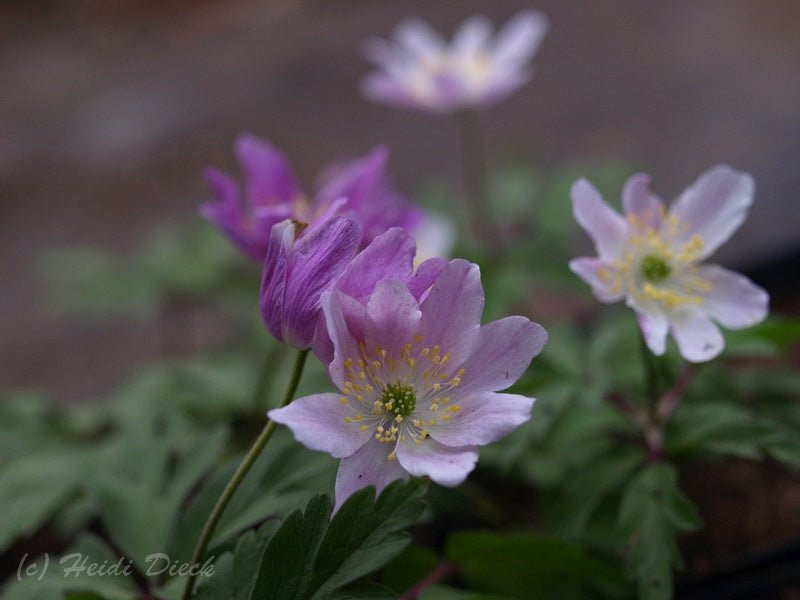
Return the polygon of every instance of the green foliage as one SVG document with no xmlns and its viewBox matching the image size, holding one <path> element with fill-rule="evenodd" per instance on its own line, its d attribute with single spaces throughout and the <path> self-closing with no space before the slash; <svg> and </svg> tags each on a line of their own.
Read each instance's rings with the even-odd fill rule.
<svg viewBox="0 0 800 600">
<path fill-rule="evenodd" d="M 694 506 L 678 487 L 676 470 L 673 466 L 663 462 L 649 465 L 636 475 L 627 486 L 619 511 L 618 523 L 621 530 L 629 539 L 626 560 L 628 574 L 637 581 L 638 596 L 645 600 L 656 600 L 672 598 L 672 567 L 683 566 L 676 538 L 678 532 L 694 530 L 702 524 Z"/>
<path fill-rule="evenodd" d="M 120 260 L 97 248 L 78 248 L 60 249 L 45 255 L 41 262 L 42 271 L 51 288 L 50 297 L 63 309 L 80 313 L 106 315 L 151 314 L 166 302 L 174 302 L 193 297 L 205 301 L 224 290 L 229 301 L 239 294 L 242 260 L 228 242 L 207 224 L 199 224 L 180 231 L 165 229 L 157 230 L 142 245 L 142 249 L 129 260 Z"/>
<path fill-rule="evenodd" d="M 489 532 L 464 532 L 454 534 L 447 542 L 447 558 L 454 564 L 471 588 L 484 592 L 498 593 L 513 598 L 525 600 L 532 598 L 591 598 L 599 594 L 606 598 L 627 597 L 627 587 L 620 571 L 612 562 L 591 554 L 579 545 L 559 540 L 526 534 L 500 535 Z"/>
<path fill-rule="evenodd" d="M 304 512 L 298 510 L 290 514 L 277 529 L 268 522 L 255 533 L 247 532 L 239 539 L 232 554 L 223 555 L 217 563 L 219 570 L 213 578 L 201 582 L 196 598 L 210 599 L 254 600 L 264 598 L 294 600 L 331 598 L 392 597 L 391 592 L 373 583 L 366 588 L 358 580 L 383 567 L 399 554 L 410 543 L 410 537 L 404 530 L 414 524 L 422 513 L 425 485 L 417 479 L 409 482 L 398 481 L 387 487 L 376 500 L 374 488 L 366 488 L 352 495 L 331 519 L 332 503 L 328 495 L 311 498 Z"/>
</svg>

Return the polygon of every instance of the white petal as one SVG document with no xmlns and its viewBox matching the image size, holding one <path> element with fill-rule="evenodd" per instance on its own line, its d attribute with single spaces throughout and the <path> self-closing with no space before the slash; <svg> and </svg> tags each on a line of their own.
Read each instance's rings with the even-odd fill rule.
<svg viewBox="0 0 800 600">
<path fill-rule="evenodd" d="M 423 58 L 439 54 L 444 48 L 444 42 L 441 36 L 422 20 L 416 19 L 409 19 L 398 26 L 395 33 L 395 38 L 401 46 L 419 58 Z"/>
<path fill-rule="evenodd" d="M 494 57 L 497 62 L 506 63 L 517 66 L 522 66 L 536 52 L 548 29 L 548 22 L 543 13 L 532 10 L 526 10 L 516 15 L 498 34 L 495 46 Z"/>
<path fill-rule="evenodd" d="M 670 212 L 680 220 L 678 239 L 687 240 L 698 234 L 702 239 L 704 244 L 700 259 L 709 256 L 736 231 L 745 219 L 754 194 L 754 181 L 750 175 L 734 170 L 726 165 L 718 165 L 701 174 L 694 184 L 685 190 L 675 202 Z"/>
<path fill-rule="evenodd" d="M 455 51 L 463 55 L 472 55 L 482 50 L 485 46 L 491 35 L 491 22 L 485 15 L 475 15 L 463 23 L 454 36 L 452 45 Z"/>
<path fill-rule="evenodd" d="M 660 355 L 664 354 L 666 347 L 666 339 L 669 324 L 667 318 L 662 314 L 654 312 L 648 314 L 637 311 L 637 319 L 645 341 L 649 349 L 656 355 Z"/>
<path fill-rule="evenodd" d="M 603 303 L 612 303 L 618 301 L 624 297 L 624 291 L 619 284 L 615 290 L 615 282 L 617 278 L 617 269 L 602 259 L 594 257 L 582 257 L 570 261 L 569 268 L 577 275 L 592 287 L 593 294 Z"/>
<path fill-rule="evenodd" d="M 593 185 L 584 179 L 580 179 L 572 186 L 571 193 L 574 217 L 581 226 L 594 240 L 598 254 L 605 259 L 615 259 L 619 257 L 625 244 L 628 230 L 627 222 L 606 203 Z"/>
<path fill-rule="evenodd" d="M 689 308 L 674 312 L 670 315 L 670 325 L 672 333 L 678 345 L 681 355 L 690 362 L 704 362 L 710 360 L 718 355 L 724 347 L 724 339 L 717 325 L 712 322 L 710 318 L 701 311 L 694 308 Z"/>
<path fill-rule="evenodd" d="M 630 177 L 624 185 L 622 196 L 623 205 L 626 216 L 633 216 L 636 224 L 640 229 L 645 230 L 650 227 L 657 231 L 661 225 L 663 206 L 662 202 L 652 191 L 652 181 L 650 176 L 645 174 L 637 174 Z"/>
<path fill-rule="evenodd" d="M 711 317 L 724 326 L 733 329 L 737 329 L 749 327 L 763 321 L 768 313 L 769 296 L 763 289 L 757 286 L 744 276 L 716 265 L 703 265 L 698 268 L 697 276 L 711 284 L 711 289 L 705 296 L 704 308 Z"/>
</svg>

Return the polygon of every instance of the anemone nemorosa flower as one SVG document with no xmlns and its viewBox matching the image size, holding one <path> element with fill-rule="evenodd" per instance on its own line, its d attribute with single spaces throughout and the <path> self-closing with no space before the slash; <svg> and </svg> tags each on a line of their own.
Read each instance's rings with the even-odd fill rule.
<svg viewBox="0 0 800 600">
<path fill-rule="evenodd" d="M 744 221 L 754 193 L 753 177 L 720 164 L 705 172 L 677 198 L 668 211 L 651 189 L 649 176 L 638 174 L 628 179 L 622 194 L 625 218 L 616 213 L 602 198 L 592 185 L 582 178 L 572 186 L 572 199 L 575 218 L 593 239 L 598 253 L 598 257 L 573 259 L 569 267 L 591 286 L 596 297 L 602 302 L 611 303 L 625 298 L 628 305 L 636 311 L 640 327 L 650 350 L 659 355 L 664 353 L 667 333 L 671 332 L 684 358 L 694 362 L 707 361 L 719 354 L 724 346 L 724 339 L 716 323 L 731 329 L 745 328 L 763 320 L 768 313 L 768 294 L 745 277 L 716 265 L 697 264 L 712 254 Z"/>
<path fill-rule="evenodd" d="M 419 20 L 409 20 L 399 25 L 395 32 L 395 43 L 391 44 L 379 39 L 368 40 L 365 44 L 365 55 L 378 66 L 378 70 L 367 76 L 362 83 L 362 91 L 368 98 L 394 106 L 438 113 L 447 113 L 466 108 L 482 107 L 500 101 L 526 83 L 532 76 L 533 70 L 526 65 L 536 51 L 547 30 L 547 18 L 539 11 L 527 10 L 517 14 L 492 40 L 492 25 L 487 17 L 473 16 L 461 26 L 449 45 L 425 23 Z"/>
<path fill-rule="evenodd" d="M 356 490 L 373 484 L 379 492 L 394 479 L 425 475 L 441 485 L 454 486 L 462 482 L 477 462 L 478 446 L 498 440 L 529 419 L 534 399 L 519 395 L 496 393 L 515 383 L 547 340 L 543 327 L 521 316 L 512 316 L 481 326 L 484 296 L 477 265 L 458 259 L 449 262 L 439 273 L 427 294 L 419 302 L 408 284 L 396 279 L 382 279 L 364 304 L 336 289 L 324 295 L 323 309 L 335 352 L 328 372 L 340 393 L 325 393 L 300 398 L 285 407 L 268 412 L 270 418 L 289 427 L 299 441 L 311 449 L 327 452 L 341 460 L 336 482 L 337 507 Z"/>
<path fill-rule="evenodd" d="M 287 220 L 273 226 L 269 240 L 262 278 L 259 300 L 259 306 L 264 323 L 275 338 L 288 345 L 301 349 L 309 348 L 314 338 L 321 308 L 321 296 L 338 281 L 356 254 L 361 236 L 360 226 L 354 221 L 345 217 L 332 217 L 306 235 L 301 236 L 304 226 L 294 221 Z"/>
<path fill-rule="evenodd" d="M 343 165 L 326 170 L 326 176 L 316 195 L 310 200 L 304 195 L 284 154 L 267 142 L 249 134 L 243 134 L 236 138 L 235 150 L 244 172 L 244 206 L 238 182 L 227 174 L 214 168 L 207 168 L 206 175 L 216 199 L 201 205 L 200 213 L 227 235 L 245 254 L 256 260 L 263 260 L 266 254 L 273 225 L 289 218 L 310 225 L 304 234 L 308 234 L 330 217 L 336 215 L 348 216 L 358 222 L 362 229 L 361 248 L 365 247 L 373 238 L 393 226 L 413 228 L 421 221 L 423 213 L 392 187 L 386 168 L 389 152 L 380 146 L 366 156 Z"/>
</svg>

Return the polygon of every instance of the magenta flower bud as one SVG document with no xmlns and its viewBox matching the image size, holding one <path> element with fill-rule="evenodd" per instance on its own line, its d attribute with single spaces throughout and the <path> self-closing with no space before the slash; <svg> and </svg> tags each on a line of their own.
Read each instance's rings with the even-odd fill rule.
<svg viewBox="0 0 800 600">
<path fill-rule="evenodd" d="M 355 255 L 361 238 L 361 228 L 354 220 L 344 217 L 334 217 L 326 221 L 313 230 L 302 235 L 304 225 L 294 221 L 284 221 L 273 226 L 268 244 L 261 285 L 259 302 L 262 319 L 274 337 L 285 344 L 300 349 L 310 348 L 319 320 L 322 294 L 335 284 Z"/>
</svg>

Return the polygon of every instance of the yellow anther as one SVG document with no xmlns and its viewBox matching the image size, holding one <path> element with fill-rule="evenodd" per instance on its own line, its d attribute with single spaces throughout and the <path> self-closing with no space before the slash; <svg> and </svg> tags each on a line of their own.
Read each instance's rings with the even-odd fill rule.
<svg viewBox="0 0 800 600">
<path fill-rule="evenodd" d="M 352 423 L 353 422 L 353 418 L 349 416 L 347 416 L 343 419 L 348 423 Z"/>
<path fill-rule="evenodd" d="M 462 368 L 457 371 L 457 375 L 458 377 L 462 377 L 465 373 L 465 369 Z"/>
<path fill-rule="evenodd" d="M 420 355 L 423 356 L 423 357 L 428 355 L 430 351 L 430 349 L 426 347 L 421 350 Z"/>
<path fill-rule="evenodd" d="M 348 399 L 346 397 L 342 396 L 341 398 L 340 396 L 340 402 L 344 405 L 346 405 L 348 403 Z"/>
<path fill-rule="evenodd" d="M 438 392 L 441 388 L 442 387 L 440 383 L 437 383 L 433 384 L 432 388 L 434 392 Z"/>
<path fill-rule="evenodd" d="M 356 395 L 356 399 L 361 402 L 365 401 L 364 400 L 364 397 L 361 395 Z"/>
<path fill-rule="evenodd" d="M 361 425 L 360 430 L 362 432 L 366 431 L 367 429 L 367 425 Z"/>
<path fill-rule="evenodd" d="M 392 461 L 396 460 L 396 452 L 392 451 L 394 452 L 389 453 L 387 457 L 388 461 Z"/>
<path fill-rule="evenodd" d="M 450 381 L 450 385 L 454 387 L 459 385 L 461 382 L 461 377 L 457 377 L 459 376 L 455 377 Z"/>
<path fill-rule="evenodd" d="M 430 406 L 430 410 L 435 412 L 436 411 L 439 409 L 439 405 L 435 402 L 433 402 Z"/>
<path fill-rule="evenodd" d="M 414 368 L 416 366 L 417 362 L 415 359 L 411 358 L 410 358 L 406 360 L 407 364 L 410 368 Z"/>
<path fill-rule="evenodd" d="M 414 339 L 415 342 L 417 343 L 421 343 L 423 340 L 423 336 L 419 334 L 417 334 Z"/>
<path fill-rule="evenodd" d="M 367 380 L 366 379 L 366 373 L 363 371 L 362 370 L 359 374 L 359 378 L 363 381 Z"/>
<path fill-rule="evenodd" d="M 363 416 L 360 414 L 358 414 L 355 418 L 356 421 L 361 421 L 363 420 Z"/>
<path fill-rule="evenodd" d="M 431 418 L 428 422 L 429 425 L 435 425 L 437 421 L 436 420 L 434 417 L 432 420 Z"/>
<path fill-rule="evenodd" d="M 352 370 L 353 366 L 353 362 L 352 358 L 347 358 L 344 363 L 346 368 Z"/>
<path fill-rule="evenodd" d="M 399 423 L 403 421 L 403 416 L 398 414 L 398 415 L 395 416 L 395 421 Z"/>
</svg>

